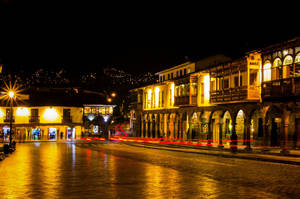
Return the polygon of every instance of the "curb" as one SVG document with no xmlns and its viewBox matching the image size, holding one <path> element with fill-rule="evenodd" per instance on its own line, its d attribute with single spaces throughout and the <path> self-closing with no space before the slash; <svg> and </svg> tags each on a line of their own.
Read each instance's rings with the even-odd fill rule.
<svg viewBox="0 0 300 199">
<path fill-rule="evenodd" d="M 123 143 L 131 146 L 148 148 L 161 150 L 172 151 L 188 153 L 200 154 L 204 155 L 217 156 L 225 158 L 232 158 L 245 159 L 252 160 L 269 162 L 296 165 L 300 165 L 300 160 L 298 163 L 297 161 L 285 160 L 273 159 L 264 157 L 260 157 L 259 154 L 255 153 L 249 153 L 247 154 L 251 154 L 254 156 L 249 156 L 239 155 L 242 154 L 246 154 L 245 152 L 243 153 L 234 153 L 226 151 L 217 150 L 213 150 L 217 152 L 218 153 L 202 152 L 200 151 L 210 151 L 209 149 L 189 148 L 188 149 L 193 149 L 199 151 L 188 151 L 183 149 L 187 149 L 187 148 L 180 147 L 174 148 L 176 147 L 164 146 L 162 147 L 155 145 L 146 144 L 144 143 L 141 145 L 130 143 Z M 272 155 L 270 154 L 263 154 L 266 155 Z M 225 154 L 227 153 L 232 153 L 230 154 Z M 279 155 L 276 154 L 276 156 L 279 156 Z M 285 157 L 283 156 L 281 156 L 281 157 Z"/>
</svg>

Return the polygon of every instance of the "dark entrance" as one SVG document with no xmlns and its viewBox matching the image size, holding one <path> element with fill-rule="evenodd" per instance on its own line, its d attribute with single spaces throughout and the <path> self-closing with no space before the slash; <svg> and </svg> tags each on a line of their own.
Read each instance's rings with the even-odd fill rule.
<svg viewBox="0 0 300 199">
<path fill-rule="evenodd" d="M 280 129 L 278 123 L 276 122 L 276 118 L 272 118 L 271 131 L 271 146 L 279 146 L 278 139 L 278 133 L 279 135 L 278 130 Z"/>
</svg>

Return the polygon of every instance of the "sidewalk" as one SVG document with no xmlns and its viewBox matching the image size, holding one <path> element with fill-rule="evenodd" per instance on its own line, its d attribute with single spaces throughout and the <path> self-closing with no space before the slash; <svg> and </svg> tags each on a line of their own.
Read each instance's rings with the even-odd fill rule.
<svg viewBox="0 0 300 199">
<path fill-rule="evenodd" d="M 189 153 L 195 153 L 199 154 L 208 155 L 219 156 L 227 158 L 234 158 L 254 160 L 265 161 L 270 162 L 290 164 L 296 165 L 300 165 L 300 150 L 290 150 L 290 153 L 286 155 L 280 153 L 281 149 L 271 149 L 267 151 L 260 149 L 253 149 L 250 151 L 246 151 L 243 149 L 238 149 L 238 151 L 234 153 L 229 149 L 223 149 L 212 147 L 192 146 L 178 145 L 166 144 L 144 143 L 140 143 L 124 142 L 125 144 L 138 147 L 142 147 L 155 149 L 173 151 Z"/>
</svg>

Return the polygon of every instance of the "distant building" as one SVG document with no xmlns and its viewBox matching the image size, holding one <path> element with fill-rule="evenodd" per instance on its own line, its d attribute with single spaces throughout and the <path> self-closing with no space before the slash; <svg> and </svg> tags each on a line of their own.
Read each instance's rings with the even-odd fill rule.
<svg viewBox="0 0 300 199">
<path fill-rule="evenodd" d="M 49 140 L 71 139 L 80 138 L 85 132 L 96 133 L 100 133 L 99 131 L 95 132 L 93 126 L 87 126 L 93 123 L 86 124 L 87 119 L 92 117 L 90 115 L 100 116 L 103 120 L 112 115 L 115 105 L 111 105 L 106 101 L 106 97 L 104 94 L 97 92 L 71 88 L 36 88 L 32 89 L 27 89 L 21 97 L 22 99 L 13 104 L 13 115 L 12 119 L 14 138 L 20 140 L 30 139 L 41 140 Z M 2 100 L 0 110 L 0 133 L 1 137 L 8 138 L 10 129 L 10 108 L 9 104 Z M 84 104 L 89 104 L 88 106 Z"/>
</svg>

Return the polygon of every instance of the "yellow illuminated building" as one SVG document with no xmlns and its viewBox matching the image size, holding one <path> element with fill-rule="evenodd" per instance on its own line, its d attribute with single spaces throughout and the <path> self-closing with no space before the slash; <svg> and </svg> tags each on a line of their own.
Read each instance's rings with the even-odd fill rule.
<svg viewBox="0 0 300 199">
<path fill-rule="evenodd" d="M 242 57 L 233 60 L 223 55 L 216 55 L 193 62 L 187 62 L 156 73 L 158 77 L 157 83 L 133 90 L 137 95 L 137 105 L 134 110 L 134 124 L 136 136 L 147 138 L 161 138 L 178 142 L 182 140 L 191 139 L 204 145 L 236 149 L 238 147 L 248 149 L 252 147 L 281 147 L 282 153 L 286 153 L 291 148 L 300 149 L 300 38 L 298 37 L 290 40 L 245 53 Z"/>
<path fill-rule="evenodd" d="M 39 106 L 35 107 L 13 107 L 13 116 L 12 120 L 14 133 L 15 138 L 20 140 L 25 139 L 29 139 L 46 140 L 51 139 L 55 140 L 62 139 L 72 139 L 79 138 L 81 135 L 83 123 L 83 108 L 79 107 L 52 106 L 51 106 Z M 10 107 L 0 107 L 0 132 L 4 137 L 8 136 L 10 120 Z"/>
</svg>

